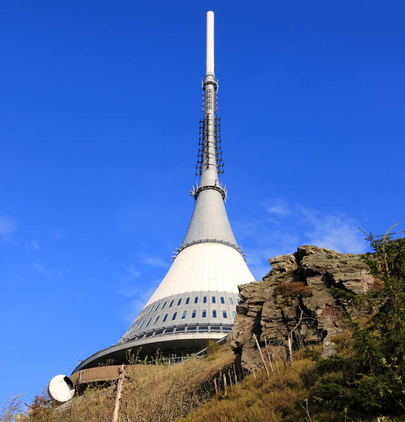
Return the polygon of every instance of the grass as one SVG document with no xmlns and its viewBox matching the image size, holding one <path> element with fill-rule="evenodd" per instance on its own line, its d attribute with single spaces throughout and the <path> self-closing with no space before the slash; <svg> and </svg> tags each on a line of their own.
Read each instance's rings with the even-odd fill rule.
<svg viewBox="0 0 405 422">
<path fill-rule="evenodd" d="M 175 422 L 216 422 L 221 421 L 244 422 L 274 422 L 307 420 L 305 410 L 299 405 L 304 402 L 314 381 L 312 376 L 315 363 L 307 358 L 294 362 L 293 366 L 287 363 L 280 362 L 278 372 L 272 372 L 268 378 L 263 370 L 247 377 L 225 394 L 219 394 L 210 402 L 183 418 L 177 418 Z"/>
<path fill-rule="evenodd" d="M 268 376 L 264 370 L 259 370 L 236 384 L 235 357 L 227 344 L 219 348 L 211 346 L 208 356 L 173 365 L 134 365 L 127 368 L 128 376 L 125 381 L 120 410 L 120 422 L 305 422 L 404 422 L 405 418 L 375 417 L 371 419 L 357 419 L 348 410 L 342 411 L 326 410 L 311 401 L 311 392 L 317 383 L 315 367 L 320 352 L 316 349 L 297 354 L 292 362 L 282 359 L 273 360 Z M 111 422 L 115 398 L 115 383 L 104 389 L 88 388 L 83 395 L 71 400 L 65 410 L 47 404 L 46 398 L 38 398 L 29 418 L 23 420 L 30 422 Z M 351 343 L 345 334 L 336 339 L 344 353 L 351 353 Z M 6 407 L 2 414 L 7 416 L 0 421 L 14 421 Z M 14 408 L 18 407 L 16 402 L 12 403 Z"/>
<path fill-rule="evenodd" d="M 169 422 L 178 417 L 186 415 L 195 408 L 210 400 L 215 393 L 213 378 L 218 377 L 222 370 L 233 364 L 234 356 L 228 345 L 210 353 L 207 358 L 193 358 L 181 364 L 169 365 L 134 365 L 127 368 L 128 376 L 124 384 L 123 395 L 120 408 L 120 421 L 131 422 Z M 104 389 L 88 388 L 83 395 L 72 399 L 66 409 L 62 411 L 56 407 L 38 409 L 25 421 L 39 422 L 111 422 L 115 398 L 115 385 L 111 385 Z"/>
</svg>

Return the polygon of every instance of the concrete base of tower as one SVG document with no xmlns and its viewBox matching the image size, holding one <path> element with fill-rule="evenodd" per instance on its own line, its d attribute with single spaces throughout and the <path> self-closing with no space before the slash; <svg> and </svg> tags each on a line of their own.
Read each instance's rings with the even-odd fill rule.
<svg viewBox="0 0 405 422">
<path fill-rule="evenodd" d="M 217 341 L 227 336 L 223 332 L 215 333 L 211 332 L 209 333 L 190 333 L 174 334 L 152 338 L 139 339 L 114 345 L 108 348 L 95 353 L 80 363 L 72 372 L 73 374 L 81 370 L 104 365 L 116 365 L 128 363 L 133 363 L 135 357 L 142 359 L 146 357 L 155 358 L 156 355 L 164 356 L 174 360 L 177 359 L 181 360 L 205 348 L 210 340 Z"/>
</svg>

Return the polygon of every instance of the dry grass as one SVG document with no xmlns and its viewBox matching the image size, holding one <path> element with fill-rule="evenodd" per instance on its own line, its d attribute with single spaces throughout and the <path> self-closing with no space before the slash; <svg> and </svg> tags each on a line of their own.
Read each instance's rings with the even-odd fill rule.
<svg viewBox="0 0 405 422">
<path fill-rule="evenodd" d="M 120 421 L 131 422 L 169 422 L 180 416 L 184 416 L 197 407 L 209 400 L 216 393 L 212 380 L 222 369 L 233 363 L 235 357 L 227 345 L 211 355 L 207 358 L 193 359 L 181 364 L 169 365 L 136 365 L 128 367 L 128 376 L 124 384 L 124 390 L 120 410 Z M 26 422 L 111 422 L 112 418 L 115 396 L 115 384 L 103 389 L 88 389 L 83 396 L 72 399 L 67 409 L 63 411 L 52 407 L 44 411 L 31 416 Z"/>
<path fill-rule="evenodd" d="M 362 422 L 357 419 L 348 419 L 341 413 L 316 408 L 308 399 L 311 395 L 311 390 L 316 381 L 315 362 L 309 358 L 295 359 L 291 362 L 281 358 L 273 358 L 267 362 L 272 364 L 268 377 L 264 370 L 259 370 L 236 384 L 233 371 L 234 354 L 229 350 L 229 345 L 225 345 L 204 359 L 193 359 L 182 364 L 168 365 L 135 365 L 128 368 L 129 375 L 125 382 L 120 412 L 119 422 L 305 422 Z M 115 397 L 115 384 L 103 389 L 88 389 L 82 396 L 74 398 L 63 411 L 56 407 L 41 406 L 42 398 L 38 399 L 31 415 L 25 422 L 111 422 Z M 12 416 L 19 408 L 18 400 L 11 403 L 11 407 L 2 412 L 0 421 L 13 422 Z M 351 343 L 343 334 L 337 341 L 346 354 L 351 352 Z M 401 418 L 376 418 L 366 422 L 404 422 Z"/>
<path fill-rule="evenodd" d="M 273 293 L 273 297 L 277 297 L 278 295 L 292 297 L 307 297 L 312 295 L 311 287 L 302 282 L 292 282 L 278 285 L 274 288 Z"/>
<path fill-rule="evenodd" d="M 230 389 L 226 395 L 222 392 L 209 402 L 184 418 L 178 418 L 175 422 L 218 422 L 222 421 L 243 422 L 270 422 L 309 421 L 308 417 L 300 404 L 304 404 L 314 380 L 313 374 L 314 362 L 307 359 L 294 362 L 293 366 L 280 362 L 278 366 L 279 370 L 271 373 L 268 379 L 264 370 L 249 376 L 243 381 Z"/>
<path fill-rule="evenodd" d="M 14 421 L 16 416 L 21 412 L 23 408 L 23 404 L 20 397 L 18 396 L 17 396 L 13 398 L 6 401 L 0 409 L 0 421 L 5 422 L 9 422 Z"/>
</svg>

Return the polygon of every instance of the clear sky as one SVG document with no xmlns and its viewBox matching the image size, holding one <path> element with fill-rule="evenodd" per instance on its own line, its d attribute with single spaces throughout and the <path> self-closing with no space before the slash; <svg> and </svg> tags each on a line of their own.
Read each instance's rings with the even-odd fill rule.
<svg viewBox="0 0 405 422">
<path fill-rule="evenodd" d="M 1 348 L 0 403 L 13 394 L 24 394 L 27 402 L 56 374 L 69 374 L 80 360 L 118 341 L 170 267 L 172 251 L 181 244 L 194 204 L 189 192 L 194 183 L 201 101 L 201 84 L 205 63 L 205 12 L 213 9 L 216 14 L 216 74 L 220 84 L 219 99 L 225 168 L 223 181 L 228 187 L 227 209 L 237 240 L 248 256 L 248 263 L 258 280 L 268 271 L 267 257 L 295 251 L 297 246 L 310 243 L 347 252 L 364 252 L 367 247 L 357 226 L 380 234 L 398 221 L 404 229 L 405 41 L 405 1 L 314 1 L 162 1 L 19 0 L 0 2 L 0 69 L 1 89 L 0 112 L 0 314 Z"/>
</svg>

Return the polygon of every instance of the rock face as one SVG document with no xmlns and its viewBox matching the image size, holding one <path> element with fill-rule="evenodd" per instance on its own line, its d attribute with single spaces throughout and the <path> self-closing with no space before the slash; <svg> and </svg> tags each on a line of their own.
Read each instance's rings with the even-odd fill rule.
<svg viewBox="0 0 405 422">
<path fill-rule="evenodd" d="M 270 348 L 287 353 L 306 345 L 323 343 L 323 354 L 327 356 L 335 353 L 334 343 L 330 340 L 345 329 L 345 319 L 342 306 L 332 295 L 332 288 L 342 289 L 356 294 L 365 293 L 375 288 L 376 283 L 365 263 L 360 260 L 360 255 L 338 253 L 332 250 L 307 245 L 299 247 L 294 254 L 279 256 L 269 259 L 272 269 L 262 280 L 239 286 L 241 301 L 237 308 L 237 314 L 231 335 L 231 346 L 236 353 L 240 353 L 242 367 L 251 371 L 259 361 L 255 335 L 261 345 L 267 344 Z"/>
</svg>

